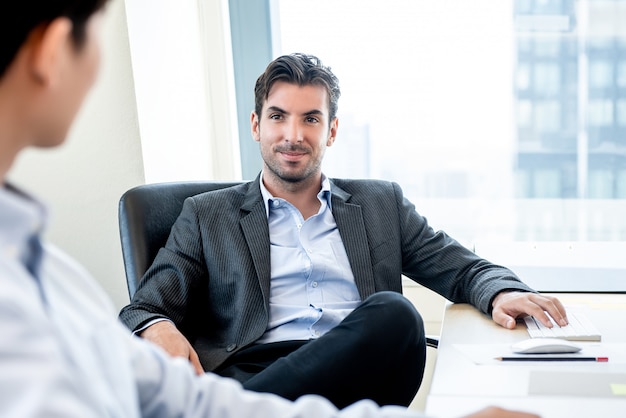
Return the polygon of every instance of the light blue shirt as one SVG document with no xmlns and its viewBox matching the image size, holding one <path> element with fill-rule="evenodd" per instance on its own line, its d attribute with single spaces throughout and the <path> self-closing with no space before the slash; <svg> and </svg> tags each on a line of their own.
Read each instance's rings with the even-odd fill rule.
<svg viewBox="0 0 626 418">
<path fill-rule="evenodd" d="M 261 182 L 261 191 L 266 207 L 269 228 L 271 261 L 270 308 L 268 328 L 265 333 L 257 342 L 262 343 L 291 340 L 305 340 L 318 338 L 340 323 L 361 301 L 345 249 L 332 213 L 330 185 L 330 181 L 323 175 L 321 191 L 317 194 L 321 205 L 318 212 L 305 221 L 298 209 L 284 199 L 273 197 Z"/>
<path fill-rule="evenodd" d="M 397 407 L 378 408 L 372 401 L 365 400 L 339 411 L 326 399 L 313 395 L 304 396 L 294 403 L 274 395 L 244 391 L 238 382 L 209 373 L 197 377 L 186 359 L 169 357 L 154 345 L 132 335 L 117 319 L 117 314 L 106 295 L 85 270 L 53 246 L 46 244 L 32 251 L 29 241 L 40 232 L 44 222 L 42 205 L 5 187 L 0 187 L 0 417 L 117 417 L 121 418 L 210 417 L 228 418 L 251 417 L 290 417 L 313 418 L 336 417 L 399 417 L 422 416 L 415 412 Z M 27 266 L 35 258 L 35 275 Z"/>
</svg>

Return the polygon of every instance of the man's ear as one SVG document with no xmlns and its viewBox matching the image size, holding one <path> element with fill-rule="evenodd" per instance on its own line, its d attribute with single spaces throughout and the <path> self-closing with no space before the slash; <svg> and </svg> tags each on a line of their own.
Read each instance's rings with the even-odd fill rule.
<svg viewBox="0 0 626 418">
<path fill-rule="evenodd" d="M 257 111 L 252 111 L 251 116 L 251 131 L 253 138 L 256 142 L 260 142 L 260 123 L 259 118 L 256 112 Z"/>
<path fill-rule="evenodd" d="M 41 83 L 47 85 L 54 85 L 58 79 L 68 52 L 68 46 L 73 47 L 68 43 L 72 42 L 71 38 L 72 22 L 67 18 L 61 17 L 55 19 L 47 25 L 42 25 L 33 32 L 29 41 L 33 43 L 31 67 L 33 76 Z"/>
<path fill-rule="evenodd" d="M 331 123 L 330 125 L 329 134 L 327 141 L 326 146 L 329 147 L 333 145 L 335 141 L 338 129 L 338 119 L 336 116 Z"/>
</svg>

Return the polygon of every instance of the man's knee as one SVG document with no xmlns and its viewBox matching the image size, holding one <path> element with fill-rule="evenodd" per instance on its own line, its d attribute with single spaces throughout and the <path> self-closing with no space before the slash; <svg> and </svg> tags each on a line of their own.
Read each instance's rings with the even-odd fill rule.
<svg viewBox="0 0 626 418">
<path fill-rule="evenodd" d="M 370 304 L 378 308 L 376 314 L 381 321 L 392 323 L 405 328 L 417 327 L 418 328 L 423 328 L 423 321 L 421 316 L 411 301 L 410 301 L 400 293 L 388 291 L 376 293 L 367 298 L 362 304 L 366 305 Z"/>
<path fill-rule="evenodd" d="M 422 317 L 411 302 L 401 294 L 396 292 L 384 291 L 386 292 L 379 292 L 367 298 L 359 308 L 363 310 L 368 326 L 368 330 L 379 338 L 383 338 L 390 343 L 394 341 L 402 341 L 406 344 L 417 346 L 425 345 L 424 326 Z M 374 337 L 373 334 L 368 337 Z"/>
</svg>

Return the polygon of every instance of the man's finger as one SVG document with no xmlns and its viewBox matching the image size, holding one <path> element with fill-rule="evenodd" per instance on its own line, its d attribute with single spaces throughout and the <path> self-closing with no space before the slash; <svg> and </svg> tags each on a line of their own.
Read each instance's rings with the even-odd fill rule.
<svg viewBox="0 0 626 418">
<path fill-rule="evenodd" d="M 203 368 L 199 360 L 199 358 L 197 354 L 193 348 L 191 347 L 188 349 L 190 350 L 189 355 L 189 360 L 191 363 L 197 375 L 201 375 L 205 373 Z"/>
<path fill-rule="evenodd" d="M 549 327 L 553 326 L 548 315 L 560 326 L 566 326 L 568 323 L 565 309 L 561 302 L 557 298 L 540 295 L 533 295 L 531 301 L 537 305 L 541 310 L 541 312 L 531 314 L 545 325 Z"/>
<path fill-rule="evenodd" d="M 514 329 L 516 325 L 516 322 L 514 318 L 500 310 L 492 313 L 492 317 L 495 322 L 505 328 L 510 329 Z"/>
</svg>

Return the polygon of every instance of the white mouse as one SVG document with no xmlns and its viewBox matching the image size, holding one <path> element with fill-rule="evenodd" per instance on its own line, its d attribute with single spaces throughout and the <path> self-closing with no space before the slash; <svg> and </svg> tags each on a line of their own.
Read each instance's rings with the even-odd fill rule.
<svg viewBox="0 0 626 418">
<path fill-rule="evenodd" d="M 575 353 L 580 351 L 582 347 L 570 341 L 558 338 L 532 338 L 513 344 L 511 347 L 514 353 L 523 354 L 555 354 L 559 353 L 563 354 L 568 353 Z"/>
</svg>

